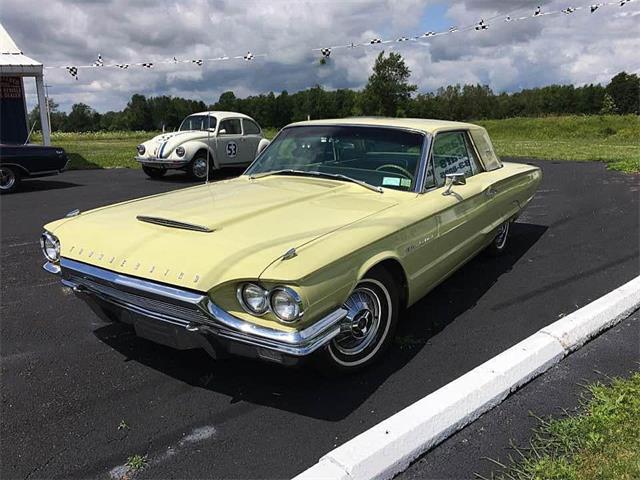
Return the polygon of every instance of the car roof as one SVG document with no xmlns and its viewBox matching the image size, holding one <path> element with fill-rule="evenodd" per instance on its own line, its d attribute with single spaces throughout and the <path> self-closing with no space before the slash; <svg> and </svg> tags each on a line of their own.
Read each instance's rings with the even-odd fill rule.
<svg viewBox="0 0 640 480">
<path fill-rule="evenodd" d="M 201 112 L 194 113 L 190 115 L 211 115 L 215 116 L 219 120 L 223 120 L 227 118 L 244 118 L 248 119 L 253 120 L 250 116 L 240 113 L 236 112 L 224 111 L 203 111 Z"/>
<path fill-rule="evenodd" d="M 401 128 L 420 131 L 432 134 L 444 130 L 477 129 L 482 127 L 473 124 L 467 123 L 433 119 L 407 118 L 375 117 L 351 117 L 352 118 L 316 120 L 298 122 L 288 125 L 292 126 L 334 125 L 364 125 L 386 127 Z"/>
</svg>

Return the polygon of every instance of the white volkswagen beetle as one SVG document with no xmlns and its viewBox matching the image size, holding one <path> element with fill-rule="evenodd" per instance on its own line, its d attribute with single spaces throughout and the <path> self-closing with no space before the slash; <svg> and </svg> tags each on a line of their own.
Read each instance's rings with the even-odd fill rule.
<svg viewBox="0 0 640 480">
<path fill-rule="evenodd" d="M 226 167 L 249 165 L 255 158 L 270 142 L 263 138 L 261 127 L 250 117 L 241 113 L 217 111 L 207 111 L 193 114 L 185 118 L 177 131 L 159 135 L 137 146 L 136 160 L 142 164 L 143 171 L 151 178 L 160 178 L 170 169 L 183 169 L 194 178 L 204 181 L 208 172 Z"/>
</svg>

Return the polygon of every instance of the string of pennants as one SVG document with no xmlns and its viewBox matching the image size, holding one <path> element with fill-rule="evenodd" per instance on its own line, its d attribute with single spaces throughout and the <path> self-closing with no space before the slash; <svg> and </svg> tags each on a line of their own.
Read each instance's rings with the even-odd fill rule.
<svg viewBox="0 0 640 480">
<path fill-rule="evenodd" d="M 486 19 L 482 18 L 475 24 L 460 27 L 454 26 L 442 31 L 432 31 L 412 36 L 403 36 L 392 39 L 374 38 L 366 42 L 345 44 L 311 49 L 321 54 L 321 63 L 326 62 L 334 50 L 369 47 L 375 45 L 395 44 L 406 42 L 418 42 L 423 41 L 427 38 L 436 37 L 470 31 L 487 31 L 490 27 L 513 22 L 518 22 L 561 14 L 570 15 L 580 11 L 587 11 L 593 14 L 603 7 L 614 6 L 622 7 L 634 0 L 617 0 L 609 2 L 583 5 L 574 7 L 570 6 L 563 9 L 546 11 L 539 5 L 533 12 L 525 15 L 512 17 L 511 14 L 516 11 L 493 16 Z M 245 55 L 231 56 L 223 56 L 212 58 L 199 58 L 183 60 L 179 60 L 175 56 L 170 60 L 147 62 L 117 63 L 105 63 L 102 55 L 98 54 L 96 61 L 89 65 L 73 66 L 46 66 L 45 69 L 65 69 L 74 79 L 78 80 L 79 69 L 114 68 L 125 70 L 131 67 L 140 67 L 144 69 L 153 69 L 156 65 L 169 64 L 193 64 L 199 66 L 209 62 L 240 60 L 251 62 L 257 57 L 266 57 L 267 53 L 255 55 L 249 51 Z"/>
</svg>

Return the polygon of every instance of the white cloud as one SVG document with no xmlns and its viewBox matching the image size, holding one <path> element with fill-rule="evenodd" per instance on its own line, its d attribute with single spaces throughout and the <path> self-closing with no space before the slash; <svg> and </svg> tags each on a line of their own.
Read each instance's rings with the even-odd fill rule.
<svg viewBox="0 0 640 480">
<path fill-rule="evenodd" d="M 151 71 L 133 68 L 123 71 L 114 69 L 80 70 L 80 81 L 74 81 L 65 70 L 46 70 L 52 97 L 67 110 L 73 102 L 83 101 L 102 111 L 122 108 L 133 93 L 181 95 L 213 103 L 221 92 L 232 89 L 239 96 L 286 89 L 291 92 L 318 84 L 328 88 L 362 88 L 381 46 L 333 51 L 329 64 L 320 67 L 318 54 L 310 51 L 316 47 L 362 41 L 376 37 L 393 38 L 437 29 L 432 25 L 468 25 L 508 10 L 519 10 L 511 15 L 531 14 L 538 4 L 529 0 L 505 2 L 494 0 L 469 0 L 446 3 L 436 0 L 297 0 L 180 0 L 100 0 L 84 1 L 62 0 L 3 0 L 2 22 L 21 48 L 29 55 L 49 65 L 90 64 L 99 51 L 107 62 L 160 61 L 172 58 L 209 58 L 225 55 L 242 55 L 248 51 L 270 55 L 250 62 L 232 61 L 197 65 L 158 65 Z M 412 79 L 423 92 L 454 83 L 486 83 L 499 92 L 554 83 L 606 83 L 618 70 L 637 71 L 640 63 L 636 58 L 640 45 L 640 31 L 637 27 L 640 0 L 620 6 L 601 7 L 594 15 L 582 10 L 571 15 L 564 14 L 505 24 L 501 16 L 484 32 L 469 31 L 431 39 L 428 43 L 406 42 L 393 48 L 404 55 L 412 70 Z M 554 1 L 543 4 L 543 12 L 565 8 L 566 2 Z"/>
</svg>

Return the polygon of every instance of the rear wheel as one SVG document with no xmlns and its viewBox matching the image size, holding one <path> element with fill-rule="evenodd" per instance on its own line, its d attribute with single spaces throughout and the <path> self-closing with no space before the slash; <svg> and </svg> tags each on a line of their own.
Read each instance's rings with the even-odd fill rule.
<svg viewBox="0 0 640 480">
<path fill-rule="evenodd" d="M 142 166 L 142 168 L 146 175 L 154 179 L 163 177 L 166 173 L 168 171 L 164 168 L 158 168 L 146 166 Z"/>
<path fill-rule="evenodd" d="M 0 166 L 0 193 L 8 193 L 13 191 L 17 188 L 19 184 L 21 179 L 20 174 L 17 170 L 11 167 L 7 166 Z"/>
<path fill-rule="evenodd" d="M 344 308 L 348 310 L 346 321 L 343 325 L 341 333 L 332 340 L 317 356 L 317 365 L 321 371 L 327 374 L 337 374 L 354 372 L 365 368 L 379 359 L 393 341 L 398 320 L 399 294 L 391 275 L 384 268 L 376 268 L 369 272 L 356 286 L 344 304 Z"/>
<path fill-rule="evenodd" d="M 207 152 L 198 152 L 192 160 L 187 167 L 187 171 L 189 175 L 193 178 L 197 180 L 207 180 L 207 171 L 210 170 L 213 163 L 211 156 L 210 155 L 207 162 Z"/>
<path fill-rule="evenodd" d="M 502 254 L 506 250 L 510 228 L 510 220 L 500 225 L 497 230 L 496 235 L 494 239 L 491 244 L 487 247 L 487 251 L 490 255 L 497 256 Z"/>
</svg>

